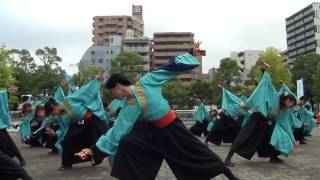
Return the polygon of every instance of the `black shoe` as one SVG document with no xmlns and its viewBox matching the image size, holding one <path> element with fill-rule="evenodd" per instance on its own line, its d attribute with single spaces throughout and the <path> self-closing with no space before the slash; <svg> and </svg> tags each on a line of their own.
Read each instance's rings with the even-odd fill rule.
<svg viewBox="0 0 320 180">
<path fill-rule="evenodd" d="M 270 159 L 270 163 L 280 164 L 284 162 L 283 160 L 277 157 L 271 157 Z"/>
<path fill-rule="evenodd" d="M 59 170 L 62 171 L 72 169 L 72 165 L 61 165 L 63 166 L 59 167 Z"/>
</svg>

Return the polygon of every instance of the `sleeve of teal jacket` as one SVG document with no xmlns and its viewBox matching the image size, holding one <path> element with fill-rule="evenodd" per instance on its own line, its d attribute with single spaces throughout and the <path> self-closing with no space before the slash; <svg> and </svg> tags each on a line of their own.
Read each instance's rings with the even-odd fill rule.
<svg viewBox="0 0 320 180">
<path fill-rule="evenodd" d="M 228 115 L 232 117 L 242 116 L 246 111 L 245 111 L 240 108 L 241 104 L 244 103 L 242 100 L 235 95 L 229 91 L 225 89 L 223 89 L 222 107 L 222 108 L 226 113 Z"/>
<path fill-rule="evenodd" d="M 36 134 L 41 131 L 41 130 L 45 128 L 46 125 L 47 127 L 47 125 L 56 121 L 58 121 L 57 118 L 53 118 L 52 116 L 47 116 L 49 117 L 46 117 L 44 121 L 43 121 L 41 125 L 37 130 L 32 133 L 32 134 Z"/>
<path fill-rule="evenodd" d="M 19 130 L 21 141 L 21 142 L 25 142 L 27 139 L 27 138 L 31 136 L 31 126 L 30 124 L 31 122 L 34 118 L 34 113 L 29 113 L 28 115 L 23 118 L 21 124 L 20 122 Z"/>
<path fill-rule="evenodd" d="M 206 118 L 210 115 L 209 114 L 205 107 L 206 106 L 202 103 L 201 103 L 198 108 L 194 115 L 193 114 L 193 119 L 199 122 L 201 122 Z"/>
<path fill-rule="evenodd" d="M 82 105 L 88 109 L 94 114 L 102 120 L 106 120 L 105 112 L 102 101 L 100 95 L 100 83 L 99 81 L 95 79 L 96 80 L 91 80 L 89 83 L 82 87 L 77 91 L 67 96 L 66 99 L 69 103 L 75 112 L 78 110 L 77 107 Z"/>
<path fill-rule="evenodd" d="M 0 90 L 0 129 L 2 129 L 7 128 L 11 126 L 11 119 L 8 104 L 8 95 L 6 90 Z"/>
<path fill-rule="evenodd" d="M 55 94 L 54 99 L 55 99 L 57 103 L 62 104 L 65 98 L 64 92 L 62 88 L 59 86 L 55 92 Z"/>
<path fill-rule="evenodd" d="M 136 122 L 142 111 L 141 107 L 137 104 L 125 104 L 115 121 L 114 127 L 113 127 L 104 135 L 100 137 L 96 144 L 97 148 L 101 151 L 113 156 L 115 155 L 119 144 L 119 141 L 132 130 L 134 123 Z"/>
<path fill-rule="evenodd" d="M 196 67 L 200 65 L 197 59 L 191 55 L 189 54 L 184 54 L 171 59 L 170 59 L 168 63 L 160 67 L 158 70 L 148 73 L 139 80 L 139 83 L 144 85 L 159 86 L 163 86 L 165 82 L 166 82 L 175 78 L 179 75 L 191 70 Z"/>
<path fill-rule="evenodd" d="M 277 107 L 278 101 L 278 97 L 277 92 L 272 84 L 270 75 L 266 72 L 265 71 L 258 85 L 247 101 L 248 106 L 249 104 L 250 109 L 254 109 L 257 110 L 266 117 L 269 111 L 275 111 L 278 106 Z"/>
<path fill-rule="evenodd" d="M 279 93 L 287 93 L 291 94 L 297 99 L 296 95 L 293 93 L 287 85 L 283 83 L 279 91 Z"/>
</svg>

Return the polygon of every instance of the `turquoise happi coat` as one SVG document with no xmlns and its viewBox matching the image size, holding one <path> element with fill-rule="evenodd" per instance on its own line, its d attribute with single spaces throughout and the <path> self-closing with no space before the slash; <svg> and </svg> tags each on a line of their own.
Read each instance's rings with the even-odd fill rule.
<svg viewBox="0 0 320 180">
<path fill-rule="evenodd" d="M 196 112 L 193 115 L 193 119 L 197 122 L 198 122 L 202 123 L 204 119 L 206 119 L 209 115 L 208 111 L 206 109 L 204 104 L 202 103 L 201 103 L 198 108 Z"/>
<path fill-rule="evenodd" d="M 229 91 L 225 89 L 223 89 L 222 108 L 223 109 L 225 114 L 235 119 L 241 116 L 245 117 L 241 125 L 243 127 L 247 122 L 247 121 L 252 113 L 252 111 L 248 111 L 241 108 L 241 104 L 244 104 L 245 102 L 235 95 Z"/>
<path fill-rule="evenodd" d="M 0 129 L 4 129 L 10 127 L 12 124 L 9 110 L 8 101 L 8 94 L 6 90 L 0 90 Z"/>
</svg>

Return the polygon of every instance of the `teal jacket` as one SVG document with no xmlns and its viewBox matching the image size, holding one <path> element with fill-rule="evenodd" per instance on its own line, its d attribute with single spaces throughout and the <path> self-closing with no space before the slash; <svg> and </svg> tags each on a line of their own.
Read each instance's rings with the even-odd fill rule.
<svg viewBox="0 0 320 180">
<path fill-rule="evenodd" d="M 196 112 L 194 113 L 193 118 L 195 121 L 202 123 L 204 119 L 208 117 L 209 115 L 208 111 L 206 109 L 204 104 L 202 103 L 201 103 L 198 108 Z"/>
<path fill-rule="evenodd" d="M 9 110 L 8 103 L 8 94 L 6 90 L 0 90 L 0 129 L 4 129 L 10 127 L 12 124 Z"/>
</svg>

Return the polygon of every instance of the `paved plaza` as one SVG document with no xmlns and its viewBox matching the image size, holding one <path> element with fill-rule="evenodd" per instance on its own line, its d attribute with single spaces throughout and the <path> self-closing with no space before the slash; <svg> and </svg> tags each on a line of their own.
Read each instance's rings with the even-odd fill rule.
<svg viewBox="0 0 320 180">
<path fill-rule="evenodd" d="M 280 165 L 276 164 L 270 164 L 267 159 L 262 159 L 255 156 L 250 162 L 236 155 L 234 157 L 235 167 L 231 170 L 244 180 L 320 180 L 320 129 L 318 128 L 313 131 L 313 136 L 307 138 L 307 145 L 301 145 L 295 149 L 295 152 L 288 158 L 281 157 L 285 160 L 285 163 Z M 48 155 L 49 150 L 45 148 L 32 148 L 20 143 L 17 132 L 10 132 L 20 150 L 27 162 L 26 169 L 35 180 L 111 180 L 116 178 L 110 177 L 110 168 L 106 159 L 103 164 L 97 167 L 91 167 L 90 163 L 75 165 L 72 170 L 64 171 L 59 171 L 58 168 L 60 164 L 60 159 L 58 155 Z M 163 163 L 162 167 L 157 179 L 162 180 L 171 180 L 175 179 L 174 176 L 166 163 Z M 226 145 L 218 146 L 210 145 L 210 148 L 215 152 L 223 159 L 224 159 L 229 149 L 230 145 Z M 214 179 L 221 180 L 227 179 L 222 175 Z"/>
</svg>

